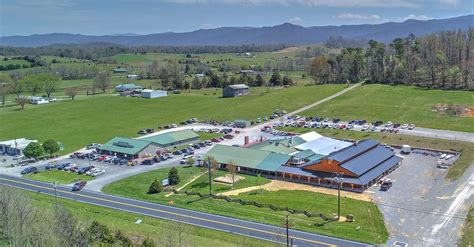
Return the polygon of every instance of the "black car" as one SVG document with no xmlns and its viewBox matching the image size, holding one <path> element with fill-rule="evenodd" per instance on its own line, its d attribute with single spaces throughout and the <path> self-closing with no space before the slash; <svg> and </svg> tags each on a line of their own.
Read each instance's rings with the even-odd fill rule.
<svg viewBox="0 0 474 247">
<path fill-rule="evenodd" d="M 337 123 L 341 121 L 340 120 L 339 118 L 334 118 L 333 121 L 333 123 Z"/>
<path fill-rule="evenodd" d="M 383 124 L 383 121 L 377 120 L 378 121 L 374 121 L 373 124 L 375 126 L 379 126 Z"/>
<path fill-rule="evenodd" d="M 202 147 L 200 145 L 196 144 L 192 146 L 192 147 L 196 149 L 200 149 Z"/>
<path fill-rule="evenodd" d="M 61 164 L 57 166 L 58 171 L 59 170 L 63 170 L 66 166 L 70 165 L 70 163 L 63 163 L 65 164 Z"/>
<path fill-rule="evenodd" d="M 181 155 L 183 153 L 182 150 L 177 150 L 172 153 L 175 155 Z"/>
<path fill-rule="evenodd" d="M 141 165 L 152 165 L 153 163 L 154 162 L 150 159 L 145 159 L 147 160 L 143 160 L 141 163 Z"/>
<path fill-rule="evenodd" d="M 392 182 L 390 181 L 386 181 L 382 183 L 380 190 L 383 191 L 387 191 L 391 186 L 392 188 Z"/>
<path fill-rule="evenodd" d="M 87 182 L 85 181 L 80 181 L 78 182 L 77 182 L 73 185 L 72 190 L 73 191 L 79 191 L 85 187 Z"/>
<path fill-rule="evenodd" d="M 152 128 L 147 128 L 145 131 L 148 133 L 153 133 L 154 131 L 154 129 Z"/>
<path fill-rule="evenodd" d="M 90 170 L 91 169 L 95 167 L 93 166 L 88 166 L 86 167 L 81 168 L 78 170 L 78 174 L 84 174 Z"/>
<path fill-rule="evenodd" d="M 21 172 L 22 175 L 26 174 L 35 173 L 35 174 L 38 173 L 38 169 L 35 167 L 28 167 L 26 168 L 22 171 Z"/>
<path fill-rule="evenodd" d="M 54 163 L 50 163 L 46 165 L 45 168 L 46 170 L 50 170 L 56 168 L 57 166 L 58 165 Z"/>
</svg>

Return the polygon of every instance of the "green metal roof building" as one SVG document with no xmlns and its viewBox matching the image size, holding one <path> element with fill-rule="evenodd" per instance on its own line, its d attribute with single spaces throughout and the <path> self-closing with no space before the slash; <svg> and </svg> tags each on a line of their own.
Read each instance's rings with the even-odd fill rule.
<svg viewBox="0 0 474 247">
<path fill-rule="evenodd" d="M 279 167 L 285 164 L 287 164 L 291 157 L 291 156 L 284 154 L 275 153 L 268 151 L 246 148 L 236 147 L 218 144 L 213 147 L 207 154 L 208 157 L 212 157 L 219 163 L 224 164 L 228 164 L 232 163 L 241 168 L 252 171 L 258 170 L 265 171 L 276 172 Z"/>
<path fill-rule="evenodd" d="M 273 152 L 276 153 L 287 154 L 294 153 L 298 151 L 295 147 L 296 146 L 306 142 L 305 141 L 298 137 L 294 137 L 293 139 L 271 140 L 267 140 L 261 143 L 256 144 L 249 147 L 249 148 L 254 149 Z"/>
<path fill-rule="evenodd" d="M 197 134 L 193 131 L 188 129 L 183 129 L 185 130 L 181 130 L 169 132 L 162 134 L 161 134 L 140 139 L 141 140 L 147 141 L 155 144 L 162 148 L 173 146 L 178 146 L 193 142 L 199 140 L 199 135 Z"/>
<path fill-rule="evenodd" d="M 107 154 L 125 158 L 138 158 L 142 154 L 148 153 L 152 153 L 156 152 L 157 146 L 153 145 L 148 141 L 138 139 L 134 139 L 121 137 L 116 137 L 111 140 L 103 145 L 99 148 L 98 148 L 101 153 L 107 153 Z"/>
</svg>

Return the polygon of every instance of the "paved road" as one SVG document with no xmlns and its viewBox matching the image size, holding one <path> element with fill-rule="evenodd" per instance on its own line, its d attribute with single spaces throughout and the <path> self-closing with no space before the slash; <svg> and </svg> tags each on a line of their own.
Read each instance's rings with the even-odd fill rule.
<svg viewBox="0 0 474 247">
<path fill-rule="evenodd" d="M 284 243 L 286 240 L 285 229 L 280 227 L 246 221 L 189 210 L 157 204 L 120 197 L 84 190 L 80 192 L 72 192 L 69 186 L 58 186 L 58 197 L 64 198 L 110 208 L 153 217 L 170 220 L 231 233 L 271 241 Z M 299 246 L 351 246 L 355 247 L 368 245 L 362 243 L 294 230 L 290 230 L 290 236 L 293 240 L 294 245 Z M 49 195 L 54 195 L 54 190 L 50 184 L 42 182 L 29 180 L 21 178 L 0 175 L 0 185 L 4 185 L 41 193 Z"/>
</svg>

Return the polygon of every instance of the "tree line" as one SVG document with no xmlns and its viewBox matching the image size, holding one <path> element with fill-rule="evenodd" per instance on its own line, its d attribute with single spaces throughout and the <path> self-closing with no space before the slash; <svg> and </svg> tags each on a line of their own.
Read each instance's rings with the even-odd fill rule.
<svg viewBox="0 0 474 247">
<path fill-rule="evenodd" d="M 213 46 L 215 45 L 204 46 L 125 46 L 107 43 L 89 43 L 87 44 L 61 44 L 38 47 L 16 47 L 0 46 L 0 55 L 7 56 L 30 55 L 48 55 L 84 59 L 96 59 L 100 57 L 106 57 L 121 54 L 128 54 L 133 53 L 137 54 L 156 53 L 192 54 L 213 53 L 233 53 L 256 52 L 266 52 L 280 50 L 289 46 L 282 44 L 260 45 L 251 44 L 234 46 Z"/>
<path fill-rule="evenodd" d="M 368 41 L 368 49 L 358 48 L 345 48 L 337 55 L 320 56 L 313 59 L 306 69 L 316 83 L 340 82 L 359 82 L 364 80 L 368 82 L 379 83 L 412 85 L 431 88 L 448 89 L 465 89 L 470 90 L 474 89 L 473 78 L 473 71 L 474 29 L 450 31 L 442 31 L 419 37 L 412 34 L 404 38 L 397 38 L 387 45 L 373 40 Z"/>
</svg>

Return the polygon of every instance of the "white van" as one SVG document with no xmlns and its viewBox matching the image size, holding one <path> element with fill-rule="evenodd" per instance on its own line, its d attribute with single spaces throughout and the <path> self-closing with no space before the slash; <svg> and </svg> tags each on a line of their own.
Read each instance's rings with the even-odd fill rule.
<svg viewBox="0 0 474 247">
<path fill-rule="evenodd" d="M 411 147 L 408 145 L 402 145 L 401 152 L 403 154 L 410 154 L 411 152 Z"/>
</svg>

